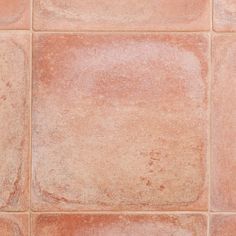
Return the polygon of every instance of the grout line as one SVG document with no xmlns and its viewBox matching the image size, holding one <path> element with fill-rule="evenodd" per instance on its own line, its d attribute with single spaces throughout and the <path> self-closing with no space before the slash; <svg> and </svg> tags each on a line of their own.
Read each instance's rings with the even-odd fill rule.
<svg viewBox="0 0 236 236">
<path fill-rule="evenodd" d="M 78 211 L 74 212 L 66 211 L 45 212 L 41 212 L 35 211 L 37 212 L 32 212 L 32 214 L 57 214 L 76 215 L 97 214 L 101 215 L 103 214 L 108 215 L 112 215 L 125 214 L 136 215 L 140 214 L 147 215 L 169 215 L 179 215 L 183 214 L 194 215 L 207 215 L 207 212 L 203 212 L 185 211 L 126 211 L 128 210 L 122 211 L 106 211 L 100 210 L 102 211 Z"/>
<path fill-rule="evenodd" d="M 210 20 L 211 20 L 210 40 L 209 60 L 209 66 L 208 93 L 208 173 L 209 177 L 208 178 L 209 183 L 208 184 L 208 224 L 207 229 L 208 227 L 207 235 L 210 236 L 211 234 L 210 230 L 211 226 L 211 173 L 212 159 L 211 154 L 212 156 L 211 147 L 211 103 L 212 95 L 211 91 L 212 75 L 213 74 L 212 67 L 212 37 L 214 32 L 213 28 L 214 28 L 213 24 L 214 18 L 214 0 L 212 0 L 210 1 L 211 11 L 211 16 Z"/>
<path fill-rule="evenodd" d="M 33 235 L 32 234 L 32 213 L 30 213 L 29 222 L 30 227 L 29 230 L 29 236 Z"/>
<path fill-rule="evenodd" d="M 29 157 L 29 209 L 28 209 L 30 216 L 30 220 L 31 218 L 31 189 L 32 169 L 32 31 L 30 34 L 31 39 L 30 42 L 30 99 L 30 112 L 29 110 L 30 114 L 30 120 L 29 124 L 30 128 L 30 138 L 29 144 L 30 148 Z M 31 224 L 29 224 L 30 226 L 30 236 L 31 234 Z"/>
<path fill-rule="evenodd" d="M 211 54 L 212 48 L 211 41 L 212 36 L 210 32 L 209 49 L 209 54 L 208 63 L 209 67 L 208 82 L 208 105 L 207 124 L 207 154 L 208 172 L 208 234 L 206 235 L 210 236 L 210 231 L 209 233 L 210 227 L 210 219 L 211 201 L 211 104 L 211 78 L 212 74 L 211 61 Z"/>
<path fill-rule="evenodd" d="M 67 210 L 58 210 L 52 211 L 54 210 L 48 211 L 32 210 L 32 213 L 60 213 L 60 212 L 69 214 L 70 213 L 77 213 L 75 214 L 82 213 L 102 213 L 100 212 L 113 213 L 125 212 L 134 213 L 138 212 L 141 213 L 156 213 L 161 214 L 166 213 L 170 214 L 175 213 L 184 213 L 188 214 L 193 213 L 200 214 L 204 214 L 208 213 L 208 211 L 200 210 L 199 211 L 195 210 L 131 210 L 127 209 L 119 210 L 108 210 L 104 209 L 96 210 L 81 210 L 77 209 L 79 210 L 71 210 L 73 211 Z"/>
<path fill-rule="evenodd" d="M 236 210 L 235 212 L 229 211 L 230 212 L 226 212 L 214 211 L 216 212 L 211 212 L 211 215 L 235 215 L 236 217 Z"/>
<path fill-rule="evenodd" d="M 167 31 L 149 30 L 112 30 L 108 31 L 100 30 L 85 30 L 67 31 L 57 31 L 53 30 L 47 31 L 39 30 L 41 31 L 36 30 L 29 28 L 31 29 L 0 29 L 0 33 L 9 32 L 29 32 L 29 31 L 33 33 L 42 33 L 49 34 L 53 33 L 58 34 L 68 34 L 87 33 L 91 34 L 96 33 L 102 33 L 106 34 L 115 33 L 130 33 L 139 34 L 152 33 L 156 34 L 160 33 L 164 33 L 169 34 L 167 33 L 173 34 L 171 33 L 183 34 L 187 34 L 196 33 L 201 34 L 208 33 L 210 32 L 210 28 L 209 30 L 205 30 L 185 31 Z M 225 33 L 229 33 L 236 34 L 236 32 L 230 32 L 232 31 L 226 32 L 217 32 L 215 31 L 213 32 L 218 34 Z"/>
<path fill-rule="evenodd" d="M 84 30 L 72 31 L 40 31 L 28 29 L 0 29 L 0 33 L 26 33 L 28 32 L 40 34 L 112 34 L 110 33 L 117 34 L 121 33 L 124 34 L 171 34 L 184 34 L 182 35 L 191 34 L 205 34 L 209 33 L 223 35 L 235 35 L 236 33 L 236 31 L 215 31 L 210 29 L 206 31 L 156 31 L 145 30 L 141 31 L 130 30 L 130 31 L 125 30 L 115 31 L 104 31 L 100 30 L 96 31 L 89 30 L 85 31 Z"/>
<path fill-rule="evenodd" d="M 30 148 L 30 154 L 29 177 L 29 217 L 29 235 L 33 234 L 32 233 L 32 223 L 31 215 L 32 217 L 31 206 L 31 201 L 32 195 L 31 197 L 32 188 L 31 190 L 32 182 L 32 84 L 33 66 L 33 26 L 33 0 L 30 0 L 30 34 L 31 38 L 30 45 L 30 125 L 30 144 L 29 142 Z"/>
<path fill-rule="evenodd" d="M 30 29 L 0 29 L 0 33 L 9 32 L 7 33 L 12 32 L 19 32 L 17 33 L 21 32 L 24 32 L 25 33 L 30 31 Z"/>
<path fill-rule="evenodd" d="M 115 211 L 101 210 L 99 211 L 30 211 L 32 212 L 26 211 L 0 211 L 0 214 L 13 215 L 17 214 L 21 215 L 34 214 L 72 214 L 70 215 L 77 214 L 156 214 L 160 215 L 165 214 L 197 214 L 208 215 L 208 211 L 161 211 L 148 211 L 150 210 L 144 211 L 131 211 L 127 210 L 119 211 Z M 213 215 L 235 215 L 236 217 L 236 210 L 235 212 L 231 211 L 211 211 L 210 214 Z"/>
<path fill-rule="evenodd" d="M 196 34 L 206 34 L 210 32 L 208 31 L 149 31 L 151 30 L 136 31 L 132 30 L 128 31 L 124 30 L 116 31 L 101 31 L 103 30 L 94 31 L 90 30 L 86 31 L 82 30 L 74 31 L 37 31 L 33 30 L 34 33 L 41 34 L 112 34 L 134 34 L 185 34 L 183 35 L 195 33 Z"/>
<path fill-rule="evenodd" d="M 136 30 L 124 30 L 114 31 L 116 30 L 106 31 L 99 30 L 95 31 L 91 30 L 84 31 L 86 30 L 68 31 L 52 31 L 54 30 L 48 31 L 39 31 L 32 29 L 0 29 L 0 33 L 23 33 L 30 32 L 40 34 L 81 34 L 85 33 L 92 34 L 101 33 L 107 34 L 114 33 L 133 34 L 143 34 L 147 33 L 154 34 L 185 34 L 183 35 L 195 33 L 196 34 L 208 34 L 206 33 L 229 35 L 236 35 L 236 31 L 215 31 L 210 29 L 205 31 L 201 30 L 203 31 L 170 31 L 146 30 L 140 31 Z"/>
<path fill-rule="evenodd" d="M 19 211 L 0 211 L 0 215 L 4 215 L 2 214 L 9 215 L 29 215 L 29 211 L 21 211 L 23 212 Z"/>
<path fill-rule="evenodd" d="M 129 29 L 125 30 L 127 29 L 114 30 L 116 29 L 105 30 L 99 29 L 95 30 L 89 29 L 91 30 L 83 30 L 85 29 L 77 30 L 35 30 L 33 29 L 34 32 L 41 33 L 73 33 L 113 33 L 152 33 L 190 33 L 194 32 L 199 33 L 205 33 L 209 32 L 210 29 L 206 30 L 178 30 L 155 30 L 145 29 L 141 30 Z"/>
</svg>

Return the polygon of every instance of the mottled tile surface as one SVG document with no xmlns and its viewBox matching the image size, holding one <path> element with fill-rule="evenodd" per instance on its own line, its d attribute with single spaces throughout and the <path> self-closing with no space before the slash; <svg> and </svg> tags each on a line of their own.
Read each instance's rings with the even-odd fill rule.
<svg viewBox="0 0 236 236">
<path fill-rule="evenodd" d="M 236 31 L 236 0 L 214 0 L 214 29 L 218 31 Z"/>
<path fill-rule="evenodd" d="M 203 35 L 177 35 L 173 34 L 151 35 L 108 35 L 94 34 L 80 35 L 36 34 L 34 38 L 33 103 L 33 183 L 32 198 L 34 210 L 117 209 L 206 209 L 206 128 L 207 100 L 207 71 L 208 37 Z"/>
<path fill-rule="evenodd" d="M 128 235 L 137 236 L 168 236 L 172 235 L 179 236 L 206 236 L 207 229 L 206 228 L 206 217 L 202 215 L 107 215 L 62 215 L 42 214 L 33 216 L 33 236 L 40 236 L 44 235 L 51 236 L 75 236 L 73 235 L 80 236 L 124 236 Z"/>
<path fill-rule="evenodd" d="M 236 36 L 232 35 L 230 36 L 222 35 L 220 36 L 215 36 L 213 43 L 213 55 L 214 69 L 212 87 L 212 158 L 213 162 L 212 171 L 212 190 L 213 188 L 212 197 L 213 209 L 218 210 L 230 210 L 228 211 L 236 210 L 236 158 L 236 147 L 235 143 L 236 131 L 236 82 L 235 78 L 236 74 Z"/>
<path fill-rule="evenodd" d="M 210 236 L 235 236 L 236 234 L 236 215 L 227 215 L 223 214 L 225 215 L 214 215 L 211 217 L 210 232 Z"/>
<path fill-rule="evenodd" d="M 107 0 L 88 1 L 80 0 L 72 0 L 68 1 L 64 0 L 34 0 L 34 28 L 38 30 L 112 30 L 184 30 L 196 31 L 209 29 L 210 23 L 210 0 L 179 0 L 175 1 L 171 0 L 128 0 L 113 1 Z"/>
<path fill-rule="evenodd" d="M 28 236 L 28 215 L 26 214 L 10 214 L 0 213 L 0 235 L 3 236 Z"/>
<path fill-rule="evenodd" d="M 29 130 L 29 111 L 28 107 L 29 101 L 29 42 L 30 38 L 28 34 L 14 33 L 1 33 L 0 36 L 0 135 L 0 190 L 0 210 L 24 210 L 28 204 L 28 160 Z"/>
<path fill-rule="evenodd" d="M 29 29 L 30 25 L 30 0 L 1 0 L 0 3 L 0 29 Z"/>
</svg>

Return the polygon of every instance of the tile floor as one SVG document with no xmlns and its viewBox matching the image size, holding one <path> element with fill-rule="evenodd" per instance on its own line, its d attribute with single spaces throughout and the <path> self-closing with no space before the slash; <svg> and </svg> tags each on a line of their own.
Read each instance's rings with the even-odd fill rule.
<svg viewBox="0 0 236 236">
<path fill-rule="evenodd" d="M 122 0 L 118 1 L 104 0 L 0 0 L 0 236 L 120 236 L 236 236 L 236 41 L 236 0 Z"/>
</svg>

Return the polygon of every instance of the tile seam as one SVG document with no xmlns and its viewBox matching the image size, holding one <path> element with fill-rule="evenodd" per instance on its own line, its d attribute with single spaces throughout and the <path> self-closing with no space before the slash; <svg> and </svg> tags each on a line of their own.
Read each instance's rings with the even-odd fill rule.
<svg viewBox="0 0 236 236">
<path fill-rule="evenodd" d="M 33 33 L 48 33 L 48 34 L 52 33 L 56 33 L 60 34 L 60 33 L 64 34 L 69 33 L 67 34 L 80 33 L 108 33 L 106 34 L 113 33 L 156 33 L 154 34 L 163 33 L 175 33 L 184 34 L 199 33 L 199 34 L 203 33 L 208 33 L 212 30 L 202 31 L 179 31 L 168 31 L 162 30 L 164 31 L 152 30 L 112 30 L 108 31 L 98 30 L 85 30 L 67 31 L 56 31 L 52 30 L 48 31 L 40 31 L 28 29 L 0 29 L 0 33 L 3 32 L 27 32 L 31 31 Z M 217 34 L 225 33 L 229 33 L 236 34 L 236 30 L 235 32 L 228 31 L 226 32 L 222 32 L 212 31 Z"/>
<path fill-rule="evenodd" d="M 53 33 L 58 34 L 67 34 L 86 33 L 91 33 L 89 34 L 98 33 L 102 33 L 106 34 L 115 33 L 131 33 L 143 33 L 141 34 L 150 33 L 156 34 L 160 33 L 164 33 L 168 34 L 168 33 L 172 34 L 176 33 L 177 34 L 192 34 L 190 33 L 203 34 L 212 33 L 212 35 L 216 34 L 221 35 L 219 34 L 225 35 L 223 34 L 230 35 L 235 35 L 236 33 L 236 31 L 216 31 L 212 30 L 204 31 L 151 31 L 147 30 L 139 31 L 128 31 L 124 30 L 116 31 L 100 31 L 102 30 L 96 31 L 85 31 L 81 30 L 75 31 L 37 31 L 29 29 L 5 29 L 0 29 L 0 33 L 9 33 L 13 32 L 18 33 L 25 33 L 27 32 L 47 34 Z"/>
<path fill-rule="evenodd" d="M 32 196 L 31 198 L 32 178 L 32 85 L 33 65 L 32 67 L 33 63 L 33 0 L 30 0 L 30 35 L 31 39 L 30 44 L 30 125 L 29 123 L 30 127 L 30 154 L 29 163 L 30 161 L 29 168 L 29 222 L 29 233 L 28 231 L 29 236 L 33 235 L 32 234 L 32 221 L 31 200 Z"/>
<path fill-rule="evenodd" d="M 116 211 L 78 211 L 74 212 L 66 211 L 68 212 L 63 211 L 47 212 L 40 212 L 36 211 L 38 212 L 32 212 L 32 214 L 51 214 L 58 215 L 56 214 L 74 215 L 84 215 L 88 214 L 88 215 L 92 214 L 96 214 L 103 215 L 101 214 L 110 215 L 115 215 L 124 214 L 137 215 L 141 214 L 146 215 L 168 215 L 190 215 L 206 215 L 207 217 L 207 211 L 205 212 L 186 211 L 174 211 L 176 212 L 168 211 L 160 211 L 162 212 L 156 211 Z"/>
<path fill-rule="evenodd" d="M 210 1 L 211 7 L 211 16 L 210 21 L 211 19 L 210 38 L 210 42 L 209 59 L 209 75 L 208 94 L 208 173 L 209 171 L 208 184 L 208 228 L 207 235 L 210 236 L 211 234 L 210 230 L 211 226 L 211 169 L 212 161 L 211 142 L 211 103 L 212 95 L 211 91 L 212 77 L 213 72 L 212 69 L 212 38 L 214 31 L 213 20 L 214 22 L 214 0 L 212 0 Z"/>
<path fill-rule="evenodd" d="M 208 211 L 126 211 L 106 211 L 103 210 L 99 211 L 31 211 L 32 214 L 78 214 L 124 214 L 128 214 L 126 213 L 133 214 L 200 214 L 207 215 L 208 213 Z M 210 214 L 213 215 L 236 215 L 236 211 L 211 211 Z M 4 214 L 25 215 L 29 214 L 29 211 L 0 211 L 0 214 Z"/>
</svg>

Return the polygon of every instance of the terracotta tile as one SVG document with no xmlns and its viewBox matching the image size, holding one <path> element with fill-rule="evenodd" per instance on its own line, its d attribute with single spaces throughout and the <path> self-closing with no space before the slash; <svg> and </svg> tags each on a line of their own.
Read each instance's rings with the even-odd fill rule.
<svg viewBox="0 0 236 236">
<path fill-rule="evenodd" d="M 0 3 L 0 29 L 29 29 L 30 25 L 30 0 L 1 0 Z"/>
<path fill-rule="evenodd" d="M 28 112 L 29 76 L 28 77 L 29 70 L 28 66 L 29 54 L 29 40 L 30 38 L 28 34 L 12 33 L 1 33 L 0 36 L 0 135 L 0 189 L 0 210 L 24 210 L 28 204 L 28 160 L 28 148 L 29 132 L 28 128 L 29 116 Z"/>
<path fill-rule="evenodd" d="M 154 236 L 158 235 L 161 236 L 170 236 L 168 235 L 185 236 L 191 235 L 200 236 L 206 236 L 206 217 L 202 215 L 97 215 L 56 215 L 48 214 L 42 215 L 34 215 L 33 220 L 33 236 L 39 236 L 43 235 L 52 236 L 65 236 L 63 235 L 71 236 L 75 235 L 80 236 L 95 236 L 93 235 L 102 236 L 123 236 L 127 235 L 138 236 L 147 236 L 145 235 Z"/>
<path fill-rule="evenodd" d="M 0 213 L 0 235 L 3 236 L 28 236 L 28 215 L 26 214 L 6 214 Z"/>
<path fill-rule="evenodd" d="M 214 38 L 213 45 L 214 75 L 212 87 L 212 95 L 213 99 L 212 104 L 212 157 L 213 161 L 212 172 L 213 194 L 212 192 L 213 209 L 218 210 L 236 210 L 236 177 L 235 173 L 236 169 L 236 162 L 235 158 L 236 154 L 235 142 L 236 130 L 236 82 L 235 78 L 236 72 L 236 63 L 235 59 L 236 51 L 236 36 L 221 35 Z"/>
<path fill-rule="evenodd" d="M 207 202 L 206 191 L 206 154 L 207 70 L 208 38 L 203 35 L 193 34 L 180 35 L 174 34 L 148 35 L 116 35 L 87 34 L 82 35 L 62 34 L 36 34 L 34 38 L 33 118 L 33 205 L 36 210 L 116 209 L 206 209 Z"/>
<path fill-rule="evenodd" d="M 180 0 L 176 1 L 170 0 L 128 0 L 113 1 L 107 0 L 92 1 L 76 0 L 67 1 L 63 0 L 34 0 L 34 29 L 39 30 L 120 30 L 188 30 L 192 31 L 205 30 L 209 29 L 210 23 L 210 0 Z"/>
<path fill-rule="evenodd" d="M 236 31 L 236 0 L 214 0 L 214 29 L 218 31 Z"/>
<path fill-rule="evenodd" d="M 211 231 L 210 236 L 235 236 L 236 234 L 236 215 L 213 215 L 211 221 Z"/>
</svg>

